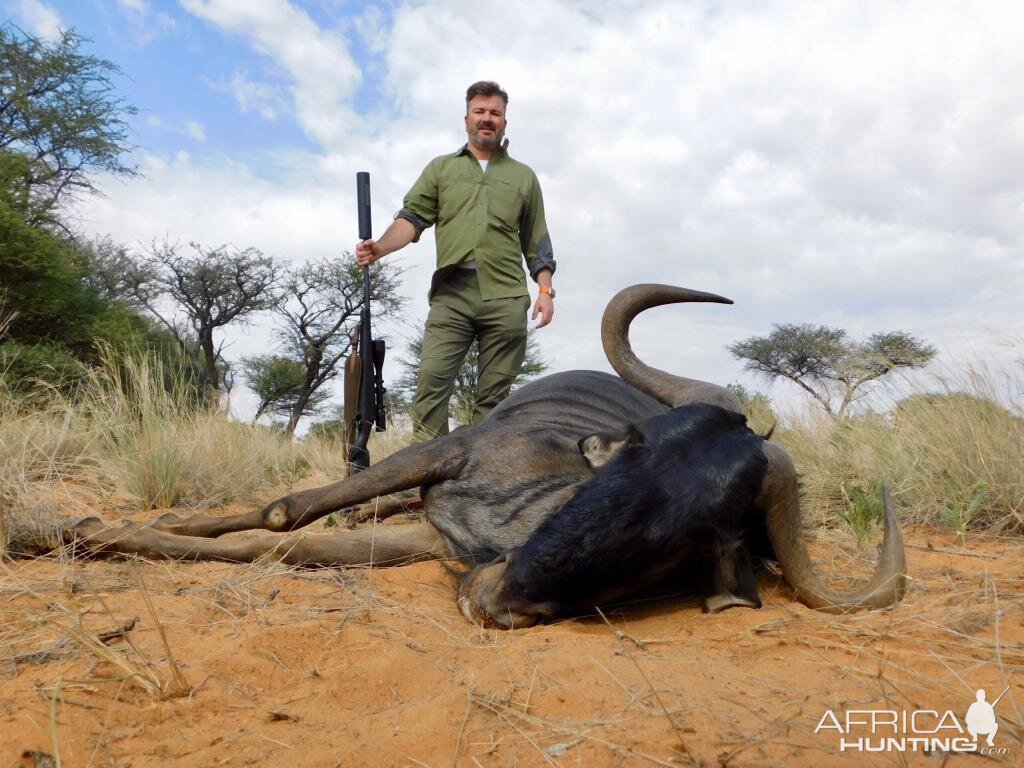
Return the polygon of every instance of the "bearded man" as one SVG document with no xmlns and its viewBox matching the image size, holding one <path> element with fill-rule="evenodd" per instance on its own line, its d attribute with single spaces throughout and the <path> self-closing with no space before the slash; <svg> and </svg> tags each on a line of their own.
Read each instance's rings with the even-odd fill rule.
<svg viewBox="0 0 1024 768">
<path fill-rule="evenodd" d="M 449 403 L 458 371 L 474 339 L 478 342 L 478 395 L 471 421 L 475 425 L 508 394 L 525 358 L 530 301 L 522 261 L 539 288 L 531 319 L 541 318 L 537 328 L 549 325 L 554 313 L 552 281 L 555 265 L 538 179 L 530 168 L 508 156 L 505 135 L 508 94 L 492 81 L 479 81 L 467 89 L 465 124 L 468 142 L 456 152 L 437 157 L 428 164 L 406 196 L 393 222 L 378 240 L 364 240 L 356 246 L 356 258 L 363 267 L 418 240 L 424 230 L 435 224 L 437 264 L 428 295 L 430 306 L 423 341 L 421 372 L 411 412 L 417 437 L 428 438 L 448 433 Z"/>
</svg>

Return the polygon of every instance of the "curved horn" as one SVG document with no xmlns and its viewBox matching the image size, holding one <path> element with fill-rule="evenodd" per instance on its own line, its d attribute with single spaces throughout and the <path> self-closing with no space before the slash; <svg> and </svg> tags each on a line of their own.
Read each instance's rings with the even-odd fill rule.
<svg viewBox="0 0 1024 768">
<path fill-rule="evenodd" d="M 757 506 L 765 511 L 767 529 L 785 579 L 795 591 L 797 599 L 809 607 L 829 613 L 843 613 L 865 608 L 881 608 L 896 604 L 906 592 L 905 555 L 900 527 L 893 512 L 888 486 L 883 486 L 884 534 L 881 552 L 873 577 L 866 586 L 852 593 L 842 594 L 826 588 L 815 573 L 803 538 L 796 471 L 787 453 L 774 443 L 764 443 L 764 450 L 769 463 Z"/>
<path fill-rule="evenodd" d="M 732 304 L 730 299 L 710 293 L 661 284 L 638 284 L 622 290 L 611 299 L 603 314 L 601 330 L 602 341 L 606 356 L 613 368 L 625 381 L 671 407 L 700 402 L 715 404 L 736 412 L 742 412 L 742 407 L 737 397 L 727 389 L 718 385 L 674 375 L 647 365 L 638 359 L 631 347 L 628 338 L 629 325 L 637 314 L 652 307 L 681 302 L 710 302 Z"/>
</svg>

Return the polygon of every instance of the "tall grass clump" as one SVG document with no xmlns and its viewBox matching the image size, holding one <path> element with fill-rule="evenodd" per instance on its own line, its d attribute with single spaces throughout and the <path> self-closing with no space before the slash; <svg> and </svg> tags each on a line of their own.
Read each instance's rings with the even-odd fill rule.
<svg viewBox="0 0 1024 768">
<path fill-rule="evenodd" d="M 10 388 L 0 374 L 0 554 L 7 552 L 13 536 L 18 539 L 18 548 L 36 552 L 56 545 L 54 519 L 103 513 L 105 509 L 129 506 L 140 509 L 176 506 L 201 507 L 262 500 L 271 491 L 297 483 L 308 475 L 311 466 L 301 447 L 277 432 L 232 421 L 224 410 L 211 405 L 185 364 L 169 364 L 144 353 L 124 354 L 103 350 L 100 365 L 87 371 L 74 389 L 40 386 L 29 396 Z"/>
<path fill-rule="evenodd" d="M 106 357 L 102 366 L 91 373 L 89 384 L 80 405 L 95 428 L 101 464 L 117 488 L 133 499 L 140 508 L 180 506 L 216 506 L 236 500 L 251 501 L 270 488 L 298 481 L 308 473 L 309 465 L 298 447 L 275 431 L 231 421 L 223 410 L 213 406 L 197 387 L 185 364 L 173 369 L 150 357 L 138 355 L 120 359 Z"/>
<path fill-rule="evenodd" d="M 40 489 L 60 482 L 62 478 L 87 472 L 88 437 L 76 428 L 76 421 L 72 413 L 47 398 L 28 397 L 16 394 L 7 386 L 6 378 L 0 370 L 0 555 L 6 553 L 14 535 L 24 542 L 37 541 L 41 549 L 53 544 L 50 521 L 56 512 L 54 504 Z"/>
<path fill-rule="evenodd" d="M 307 435 L 302 444 L 302 454 L 308 462 L 311 470 L 324 477 L 335 480 L 345 477 L 347 448 L 343 435 L 339 432 L 323 432 Z M 372 462 L 375 463 L 408 446 L 413 442 L 413 434 L 408 424 L 392 425 L 384 432 L 371 432 L 368 447 Z"/>
<path fill-rule="evenodd" d="M 962 535 L 969 529 L 1024 532 L 1024 424 L 1018 396 L 1022 390 L 1018 380 L 974 367 L 955 377 L 935 377 L 933 390 L 908 392 L 893 401 L 884 413 L 867 413 L 837 421 L 822 414 L 805 414 L 777 433 L 776 439 L 790 451 L 800 470 L 808 511 L 822 519 L 846 519 L 852 505 L 848 488 L 877 488 L 882 481 L 889 482 L 906 520 L 947 526 Z"/>
</svg>

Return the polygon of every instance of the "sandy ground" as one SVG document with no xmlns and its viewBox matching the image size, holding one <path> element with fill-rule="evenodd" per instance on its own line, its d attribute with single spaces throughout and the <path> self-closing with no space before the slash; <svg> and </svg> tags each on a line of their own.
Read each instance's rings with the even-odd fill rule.
<svg viewBox="0 0 1024 768">
<path fill-rule="evenodd" d="M 455 606 L 452 578 L 441 564 L 427 563 L 395 569 L 299 572 L 272 565 L 184 564 L 135 561 L 15 561 L 0 566 L 0 766 L 579 766 L 807 766 L 1024 764 L 1024 540 L 970 536 L 965 544 L 945 530 L 907 530 L 911 592 L 896 609 L 841 617 L 821 615 L 793 602 L 785 586 L 768 577 L 762 581 L 765 608 L 702 616 L 697 604 L 677 597 L 644 600 L 597 615 L 516 632 L 478 629 L 465 622 Z M 999 707 L 998 755 L 840 752 L 836 729 L 815 730 L 829 709 L 841 720 L 852 710 L 951 710 L 961 722 L 979 687 L 991 698 L 1010 686 Z M 849 586 L 866 565 L 864 556 L 840 533 L 822 532 L 811 550 L 836 585 Z M 936 716 L 925 714 L 920 722 L 934 728 Z M 862 725 L 850 737 L 870 735 Z M 136 616 L 134 628 L 116 636 Z"/>
</svg>

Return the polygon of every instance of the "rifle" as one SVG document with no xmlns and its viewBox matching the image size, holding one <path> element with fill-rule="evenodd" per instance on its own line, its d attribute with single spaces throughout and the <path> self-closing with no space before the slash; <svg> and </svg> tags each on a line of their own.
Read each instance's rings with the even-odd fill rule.
<svg viewBox="0 0 1024 768">
<path fill-rule="evenodd" d="M 372 338 L 370 303 L 370 269 L 368 265 L 364 270 L 363 301 L 357 346 L 353 337 L 352 352 L 346 362 L 344 387 L 345 393 L 344 413 L 348 451 L 348 475 L 354 474 L 370 465 L 370 458 L 367 446 L 371 430 L 384 431 L 386 427 L 385 396 L 386 390 L 383 385 L 382 370 L 386 352 L 385 340 Z M 369 172 L 357 172 L 357 199 L 359 236 L 360 240 L 371 239 L 372 233 Z"/>
<path fill-rule="evenodd" d="M 993 710 L 998 703 L 1009 690 L 1009 686 L 1007 686 L 997 699 L 993 702 L 991 706 Z"/>
</svg>

